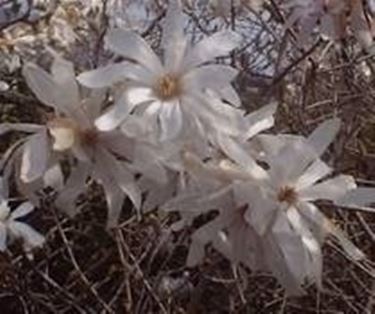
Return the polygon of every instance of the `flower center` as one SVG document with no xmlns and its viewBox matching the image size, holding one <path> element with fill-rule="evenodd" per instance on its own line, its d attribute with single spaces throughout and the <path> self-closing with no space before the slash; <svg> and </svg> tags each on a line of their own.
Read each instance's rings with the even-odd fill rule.
<svg viewBox="0 0 375 314">
<path fill-rule="evenodd" d="M 285 202 L 290 205 L 292 205 L 296 203 L 298 198 L 298 195 L 294 188 L 287 186 L 280 188 L 279 192 L 278 193 L 277 198 L 279 202 Z"/>
<path fill-rule="evenodd" d="M 65 118 L 56 118 L 49 121 L 47 125 L 50 133 L 54 141 L 53 145 L 53 149 L 57 151 L 64 151 L 70 149 L 75 145 L 81 145 L 89 147 L 93 146 L 97 143 L 98 139 L 98 132 L 94 129 L 82 129 L 73 121 L 69 119 Z"/>
<path fill-rule="evenodd" d="M 86 129 L 88 130 L 84 130 L 79 133 L 80 142 L 84 145 L 87 146 L 94 146 L 98 141 L 99 135 L 98 137 L 98 132 L 94 129 Z"/>
<path fill-rule="evenodd" d="M 172 98 L 176 97 L 180 94 L 181 90 L 181 88 L 179 80 L 175 77 L 167 74 L 159 79 L 157 82 L 155 88 L 154 86 L 154 91 L 157 96 L 163 100 L 168 100 Z"/>
</svg>

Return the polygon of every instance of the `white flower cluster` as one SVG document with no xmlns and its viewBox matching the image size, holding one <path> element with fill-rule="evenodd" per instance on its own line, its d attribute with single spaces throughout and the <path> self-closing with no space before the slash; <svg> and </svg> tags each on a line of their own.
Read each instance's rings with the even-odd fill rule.
<svg viewBox="0 0 375 314">
<path fill-rule="evenodd" d="M 299 33 L 298 38 L 300 43 L 304 44 L 308 41 L 311 34 L 318 25 L 320 31 L 319 34 L 334 40 L 340 40 L 344 38 L 348 32 L 351 32 L 364 49 L 369 49 L 373 44 L 373 28 L 371 18 L 365 13 L 364 6 L 365 1 L 339 0 L 288 0 L 282 5 L 286 8 L 292 10 L 286 22 L 286 27 L 290 27 L 294 25 L 298 26 Z"/>
<path fill-rule="evenodd" d="M 44 124 L 18 123 L 14 124 L 4 123 L 0 125 L 0 135 L 14 130 L 28 134 L 11 147 L 3 158 L 2 164 L 5 182 L 12 174 L 18 187 L 33 203 L 38 204 L 37 191 L 48 186 L 56 191 L 56 206 L 73 217 L 79 210 L 75 201 L 87 188 L 89 182 L 94 181 L 103 187 L 108 210 L 108 227 L 116 227 L 126 196 L 130 199 L 138 213 L 154 209 L 180 213 L 181 220 L 171 227 L 176 231 L 190 225 L 195 218 L 212 210 L 219 214 L 193 233 L 187 264 L 192 267 L 201 261 L 209 244 L 233 263 L 241 263 L 252 269 L 270 271 L 276 276 L 290 294 L 301 293 L 304 283 L 313 282 L 320 286 L 322 278 L 322 245 L 327 235 L 335 238 L 352 259 L 358 260 L 365 257 L 318 208 L 313 202 L 326 199 L 336 206 L 375 211 L 365 206 L 375 202 L 375 189 L 357 187 L 352 176 L 342 175 L 330 177 L 332 170 L 320 157 L 332 142 L 340 127 L 340 119 L 334 118 L 323 123 L 308 137 L 280 134 L 259 134 L 273 126 L 276 104 L 270 104 L 248 115 L 241 107 L 241 100 L 231 83 L 238 73 L 236 69 L 223 63 L 218 64 L 214 59 L 227 55 L 240 45 L 242 37 L 231 31 L 220 31 L 192 46 L 184 32 L 183 15 L 179 1 L 171 1 L 164 21 L 161 60 L 141 36 L 131 31 L 120 29 L 111 29 L 105 37 L 106 47 L 123 60 L 76 76 L 72 64 L 55 54 L 50 74 L 31 62 L 23 66 L 23 74 L 28 85 L 35 95 L 51 111 L 43 118 Z M 6 195 L 2 195 L 0 219 L 0 250 L 6 249 L 6 235 L 23 238 L 26 248 L 42 245 L 43 237 L 16 219 L 30 212 L 34 208 L 28 201 L 11 213 L 6 204 Z M 63 172 L 62 166 L 67 164 L 69 169 Z"/>
</svg>

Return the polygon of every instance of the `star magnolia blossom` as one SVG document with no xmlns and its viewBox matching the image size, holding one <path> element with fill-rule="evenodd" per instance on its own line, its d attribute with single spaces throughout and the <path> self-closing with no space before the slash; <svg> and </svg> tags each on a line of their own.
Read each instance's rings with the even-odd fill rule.
<svg viewBox="0 0 375 314">
<path fill-rule="evenodd" d="M 16 239 L 22 239 L 24 249 L 27 253 L 33 248 L 42 246 L 46 239 L 39 233 L 25 223 L 17 220 L 32 212 L 34 210 L 34 206 L 30 202 L 25 202 L 18 206 L 15 210 L 11 211 L 8 205 L 7 194 L 7 189 L 4 185 L 3 178 L 0 178 L 0 251 L 5 251 L 7 247 L 7 242 L 10 242 Z"/>
<path fill-rule="evenodd" d="M 286 3 L 284 7 L 292 9 L 291 14 L 287 20 L 286 27 L 290 27 L 295 24 L 299 25 L 300 41 L 306 44 L 307 38 L 318 24 L 322 34 L 334 40 L 341 39 L 346 35 L 348 27 L 362 46 L 366 49 L 370 47 L 373 43 L 372 36 L 372 28 L 365 14 L 363 4 L 361 0 L 291 0 Z"/>
<path fill-rule="evenodd" d="M 134 170 L 130 164 L 133 154 L 136 149 L 135 141 L 128 138 L 120 131 L 102 132 L 95 127 L 94 121 L 100 113 L 103 97 L 103 93 L 94 92 L 86 97 L 80 91 L 75 79 L 73 64 L 57 57 L 52 66 L 52 76 L 34 64 L 27 64 L 24 68 L 23 72 L 28 84 L 40 101 L 55 110 L 55 114 L 47 121 L 46 125 L 20 124 L 0 126 L 4 130 L 18 130 L 30 132 L 36 131 L 24 142 L 21 169 L 21 177 L 26 183 L 44 177 L 50 164 L 58 161 L 58 157 L 67 154 L 76 161 L 73 167 L 64 187 L 60 191 L 57 201 L 57 205 L 70 215 L 74 215 L 77 211 L 74 200 L 86 189 L 86 182 L 90 177 L 99 182 L 103 187 L 109 208 L 108 223 L 111 226 L 115 225 L 121 210 L 125 194 L 130 198 L 136 208 L 140 210 L 141 200 L 141 192 L 134 179 Z M 138 171 L 152 172 L 150 166 L 154 163 L 152 153 L 149 148 L 149 155 L 147 164 L 147 154 L 143 153 L 144 163 L 139 165 Z M 157 174 L 153 169 L 153 178 L 163 177 L 162 171 L 159 166 Z M 121 155 L 121 159 L 116 158 Z"/>
<path fill-rule="evenodd" d="M 351 258 L 358 260 L 364 257 L 363 253 L 352 244 L 345 236 L 312 202 L 319 200 L 329 200 L 335 203 L 348 204 L 356 201 L 356 185 L 352 177 L 343 175 L 324 181 L 320 181 L 333 171 L 319 157 L 332 141 L 339 127 L 339 121 L 335 119 L 322 123 L 307 139 L 300 137 L 278 137 L 266 136 L 261 140 L 265 155 L 263 159 L 269 168 L 267 171 L 260 167 L 242 146 L 227 138 L 225 147 L 227 156 L 233 161 L 224 161 L 215 166 L 201 163 L 197 160 L 190 158 L 190 169 L 194 174 L 203 178 L 210 176 L 223 183 L 212 187 L 212 193 L 181 194 L 166 204 L 163 209 L 167 211 L 184 211 L 183 218 L 190 215 L 190 219 L 211 209 L 217 209 L 219 213 L 218 217 L 195 232 L 189 254 L 188 265 L 194 265 L 202 259 L 205 245 L 210 243 L 233 262 L 241 262 L 253 269 L 271 270 L 291 295 L 301 293 L 301 287 L 306 280 L 314 282 L 320 285 L 322 272 L 322 257 L 321 246 L 325 236 L 331 234 L 337 239 Z M 367 193 L 367 200 L 373 200 Z"/>
<path fill-rule="evenodd" d="M 189 125 L 196 127 L 207 124 L 211 125 L 214 129 L 220 129 L 221 125 L 214 121 L 216 117 L 222 115 L 222 104 L 225 111 L 237 111 L 232 107 L 219 102 L 212 103 L 210 97 L 205 91 L 210 90 L 223 99 L 235 106 L 239 107 L 240 103 L 238 95 L 230 84 L 237 74 L 237 70 L 229 66 L 206 63 L 220 56 L 224 56 L 237 47 L 240 41 L 239 35 L 230 31 L 222 31 L 202 40 L 194 46 L 190 47 L 183 31 L 183 17 L 179 1 L 172 1 L 168 8 L 163 31 L 162 45 L 163 51 L 163 64 L 142 38 L 133 32 L 120 29 L 112 29 L 106 37 L 106 46 L 115 53 L 133 61 L 113 64 L 79 75 L 78 80 L 87 87 L 96 88 L 112 85 L 121 81 L 126 81 L 127 88 L 116 101 L 113 107 L 96 121 L 97 127 L 102 130 L 110 130 L 115 128 L 120 124 L 131 114 L 142 116 L 145 127 L 154 133 L 160 134 L 160 140 L 173 139 L 186 132 L 181 131 Z"/>
</svg>

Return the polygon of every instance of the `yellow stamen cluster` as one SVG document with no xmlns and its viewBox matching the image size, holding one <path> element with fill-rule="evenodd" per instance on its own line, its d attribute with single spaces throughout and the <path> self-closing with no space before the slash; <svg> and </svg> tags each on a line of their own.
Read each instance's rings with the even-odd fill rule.
<svg viewBox="0 0 375 314">
<path fill-rule="evenodd" d="M 168 100 L 175 97 L 179 96 L 181 92 L 181 88 L 179 80 L 175 77 L 171 75 L 165 75 L 158 80 L 154 88 L 154 91 L 157 97 L 163 100 Z"/>
</svg>

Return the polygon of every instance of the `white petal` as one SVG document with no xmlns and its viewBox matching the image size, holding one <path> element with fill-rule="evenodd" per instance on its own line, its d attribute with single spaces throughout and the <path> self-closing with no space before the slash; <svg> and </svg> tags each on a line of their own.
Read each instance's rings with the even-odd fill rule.
<svg viewBox="0 0 375 314">
<path fill-rule="evenodd" d="M 50 187 L 56 190 L 60 190 L 63 188 L 64 182 L 64 177 L 60 164 L 57 163 L 53 165 L 48 169 L 43 177 L 44 186 L 46 187 Z"/>
<path fill-rule="evenodd" d="M 236 90 L 235 90 L 231 84 L 219 89 L 218 93 L 221 98 L 225 101 L 238 108 L 239 107 L 241 107 L 241 100 Z"/>
<path fill-rule="evenodd" d="M 10 218 L 12 220 L 25 216 L 32 212 L 34 210 L 34 206 L 32 203 L 28 202 L 24 202 L 19 206 L 11 213 Z"/>
<path fill-rule="evenodd" d="M 287 135 L 281 134 L 274 136 L 276 135 L 264 134 L 260 134 L 256 136 L 255 141 L 260 144 L 261 148 L 261 153 L 265 158 L 266 159 L 273 159 L 269 157 L 272 157 L 278 155 L 281 150 L 284 146 L 289 145 L 295 141 L 300 141 L 302 137 L 293 135 Z"/>
<path fill-rule="evenodd" d="M 297 295 L 302 293 L 301 285 L 302 285 L 307 275 L 306 267 L 307 253 L 304 247 L 300 236 L 295 233 L 286 219 L 285 215 L 279 215 L 273 227 L 273 232 L 266 235 L 264 244 L 265 248 L 263 250 L 265 256 L 265 260 L 274 274 L 275 274 L 289 294 Z"/>
<path fill-rule="evenodd" d="M 157 73 L 162 72 L 163 69 L 159 59 L 149 46 L 145 40 L 135 33 L 131 31 L 127 31 L 120 29 L 115 29 L 110 31 L 106 37 L 106 43 L 109 49 L 118 54 L 122 56 L 136 61 L 140 64 L 151 70 L 152 72 Z"/>
<path fill-rule="evenodd" d="M 72 171 L 67 180 L 64 188 L 58 195 L 56 199 L 55 203 L 58 208 L 63 211 L 71 217 L 77 214 L 78 208 L 75 206 L 76 198 L 87 189 L 86 182 L 90 170 L 89 165 L 79 162 L 76 167 L 72 168 Z"/>
<path fill-rule="evenodd" d="M 268 157 L 270 165 L 269 173 L 271 178 L 275 182 L 279 184 L 290 184 L 295 185 L 296 180 L 300 177 L 313 162 L 318 159 L 317 154 L 311 146 L 307 145 L 305 139 L 299 139 L 289 142 L 283 146 L 276 155 L 272 155 Z"/>
<path fill-rule="evenodd" d="M 80 95 L 77 82 L 76 83 L 74 68 L 73 64 L 57 56 L 53 61 L 51 70 L 53 77 L 54 81 L 58 84 L 58 88 L 56 91 L 56 101 L 60 107 L 71 108 L 71 112 L 75 112 L 75 107 L 79 104 L 80 100 Z"/>
<path fill-rule="evenodd" d="M 125 93 L 117 99 L 113 106 L 97 119 L 96 118 L 95 124 L 98 129 L 102 131 L 111 131 L 118 127 L 128 116 L 137 104 L 132 103 L 128 102 L 126 94 Z"/>
<path fill-rule="evenodd" d="M 175 184 L 173 180 L 164 184 L 162 184 L 159 182 L 152 181 L 147 178 L 143 177 L 138 182 L 141 187 L 143 191 L 147 191 L 144 202 L 142 206 L 142 212 L 146 213 L 164 204 L 167 200 L 171 199 L 176 189 Z"/>
<path fill-rule="evenodd" d="M 104 171 L 105 175 L 110 177 L 116 182 L 118 186 L 130 199 L 138 211 L 140 209 L 141 201 L 141 192 L 139 188 L 136 184 L 133 174 L 125 168 L 125 163 L 120 161 L 116 160 L 114 156 L 104 149 L 101 149 L 97 155 L 97 167 L 102 168 L 101 171 Z"/>
<path fill-rule="evenodd" d="M 307 224 L 309 225 L 312 232 L 319 243 L 323 244 L 325 239 L 328 234 L 328 230 L 325 228 L 326 220 L 328 219 L 314 204 L 309 202 L 301 201 L 296 206 L 299 212 L 304 219 Z"/>
<path fill-rule="evenodd" d="M 132 160 L 133 162 L 134 156 L 134 151 L 136 147 L 136 143 L 133 139 L 128 137 L 118 130 L 108 132 L 100 132 L 99 139 L 102 144 L 110 151 L 115 153 L 127 160 Z"/>
<path fill-rule="evenodd" d="M 0 176 L 0 204 L 8 197 L 9 193 L 9 186 L 7 180 L 8 177 L 3 175 L 4 176 Z"/>
<path fill-rule="evenodd" d="M 22 238 L 24 242 L 24 246 L 26 250 L 32 249 L 32 248 L 41 246 L 44 244 L 45 240 L 44 236 L 42 235 L 26 224 L 21 222 L 15 221 L 11 221 L 8 226 L 12 234 L 17 238 Z"/>
<path fill-rule="evenodd" d="M 246 117 L 247 122 L 249 126 L 245 134 L 242 138 L 246 140 L 250 139 L 257 134 L 267 129 L 272 127 L 274 124 L 274 115 L 277 109 L 277 104 L 269 104 L 254 112 L 247 116 Z"/>
<path fill-rule="evenodd" d="M 248 204 L 249 207 L 246 211 L 244 217 L 248 224 L 250 224 L 258 234 L 260 236 L 264 236 L 272 227 L 274 223 L 280 209 L 276 203 L 270 199 L 267 199 L 260 189 L 248 188 L 245 190 L 240 191 L 239 187 L 246 187 L 246 185 L 236 185 L 235 193 L 236 197 L 237 204 Z M 243 201 L 241 201 L 240 196 L 240 192 L 242 195 Z"/>
<path fill-rule="evenodd" d="M 237 163 L 251 175 L 255 179 L 265 179 L 269 177 L 266 171 L 258 165 L 252 157 L 237 143 L 228 137 L 226 136 L 219 136 L 219 141 L 220 147 L 228 157 Z"/>
<path fill-rule="evenodd" d="M 352 259 L 357 260 L 361 260 L 365 258 L 365 254 L 359 249 L 349 240 L 341 229 L 337 227 L 332 223 L 331 223 L 329 219 L 326 219 L 324 227 L 326 228 L 326 230 L 336 238 L 345 251 Z"/>
<path fill-rule="evenodd" d="M 193 92 L 202 91 L 207 88 L 214 90 L 215 92 L 219 92 L 222 87 L 226 87 L 238 74 L 238 70 L 232 67 L 224 65 L 218 65 L 207 65 L 195 68 L 190 71 L 183 76 L 183 87 Z"/>
<path fill-rule="evenodd" d="M 205 245 L 213 241 L 217 237 L 220 230 L 223 227 L 221 219 L 214 219 L 214 220 L 206 224 L 202 227 L 197 230 L 192 236 L 192 242 L 190 246 L 189 253 L 187 259 L 187 266 L 190 267 L 194 266 L 201 262 L 205 254 Z"/>
<path fill-rule="evenodd" d="M 153 92 L 151 88 L 147 87 L 132 87 L 125 91 L 127 98 L 127 99 L 131 104 L 136 103 L 134 104 L 139 104 L 151 101 L 156 99 L 153 94 Z"/>
<path fill-rule="evenodd" d="M 318 241 L 314 237 L 298 212 L 293 206 L 287 210 L 287 216 L 291 224 L 295 230 L 302 237 L 302 241 L 308 252 L 311 260 L 308 264 L 308 277 L 312 276 L 315 282 L 320 286 L 322 278 L 322 266 L 323 262 L 321 249 Z"/>
<path fill-rule="evenodd" d="M 0 251 L 4 252 L 6 250 L 7 246 L 6 244 L 7 240 L 7 232 L 6 227 L 1 221 L 0 223 Z"/>
<path fill-rule="evenodd" d="M 375 208 L 363 207 L 371 204 L 375 205 L 375 188 L 360 187 L 349 191 L 341 198 L 336 202 L 337 205 L 345 207 L 351 207 L 369 211 L 375 212 Z"/>
<path fill-rule="evenodd" d="M 319 158 L 327 148 L 333 141 L 340 128 L 340 119 L 334 118 L 335 119 L 328 120 L 319 125 L 308 138 L 308 145 L 311 145 L 315 151 L 315 152 Z"/>
<path fill-rule="evenodd" d="M 341 175 L 334 178 L 312 186 L 299 191 L 298 194 L 300 198 L 307 201 L 312 200 L 321 200 L 325 199 L 328 200 L 335 201 L 339 199 L 345 195 L 348 191 L 356 188 L 356 186 L 353 176 Z"/>
<path fill-rule="evenodd" d="M 20 174 L 22 181 L 26 182 L 30 182 L 42 177 L 45 172 L 46 171 L 49 157 L 49 145 L 47 136 L 46 131 L 42 131 L 30 136 L 24 145 L 21 167 L 21 174 Z"/>
<path fill-rule="evenodd" d="M 243 130 L 246 129 L 247 125 L 243 110 L 231 106 L 223 102 L 219 99 L 217 94 L 211 91 L 207 91 L 206 95 L 202 97 L 195 97 L 191 99 L 186 97 L 183 100 L 184 107 L 189 107 L 188 113 L 196 115 L 203 122 L 206 127 L 209 126 L 212 128 L 214 133 L 217 132 L 237 137 L 243 134 Z M 203 131 L 207 133 L 207 130 Z"/>
<path fill-rule="evenodd" d="M 83 85 L 90 88 L 101 88 L 111 86 L 116 83 L 124 80 L 128 67 L 128 62 L 122 62 L 120 63 L 112 64 L 93 70 L 82 73 L 76 79 Z"/>
<path fill-rule="evenodd" d="M 203 244 L 198 241 L 192 241 L 191 245 L 190 243 L 189 251 L 186 263 L 187 267 L 193 267 L 199 264 L 203 259 L 205 255 L 205 248 Z"/>
<path fill-rule="evenodd" d="M 224 56 L 237 47 L 238 47 L 241 41 L 241 36 L 238 34 L 231 31 L 222 31 L 216 33 L 213 35 L 200 41 L 187 55 L 184 61 L 184 69 L 187 70 L 214 59 L 220 56 Z"/>
<path fill-rule="evenodd" d="M 3 135 L 9 132 L 13 131 L 17 131 L 31 133 L 35 133 L 40 131 L 44 129 L 46 127 L 44 126 L 35 124 L 27 123 L 1 123 L 0 126 L 0 135 Z"/>
<path fill-rule="evenodd" d="M 118 222 L 121 212 L 125 197 L 123 192 L 116 186 L 115 187 L 114 182 L 108 181 L 110 182 L 103 182 L 103 187 L 105 194 L 106 199 L 108 208 L 107 223 L 107 228 L 112 228 L 117 226 Z"/>
<path fill-rule="evenodd" d="M 332 172 L 332 168 L 331 168 L 325 163 L 319 159 L 318 159 L 310 165 L 306 171 L 305 171 L 301 177 L 299 177 L 295 185 L 297 190 L 301 190 L 306 188 L 312 185 L 319 180 L 323 178 Z"/>
<path fill-rule="evenodd" d="M 161 44 L 164 49 L 164 64 L 167 71 L 173 73 L 177 73 L 180 69 L 181 61 L 184 56 L 187 45 L 187 40 L 185 37 L 183 28 L 184 24 L 183 14 L 181 9 L 181 5 L 179 0 L 174 0 L 169 3 L 167 11 L 164 22 L 162 36 L 162 40 Z"/>
<path fill-rule="evenodd" d="M 52 76 L 46 72 L 38 66 L 32 63 L 27 63 L 23 68 L 22 73 L 26 80 L 27 84 L 40 101 L 44 104 L 50 107 L 57 109 L 56 104 L 56 95 L 55 93 L 58 87 Z"/>
<path fill-rule="evenodd" d="M 166 102 L 161 105 L 159 113 L 161 132 L 160 140 L 163 141 L 170 140 L 176 137 L 180 134 L 182 127 L 183 123 L 183 119 L 179 101 Z"/>
<path fill-rule="evenodd" d="M 0 203 L 0 222 L 8 219 L 10 213 L 10 209 L 8 205 L 8 201 L 3 199 Z"/>
</svg>

